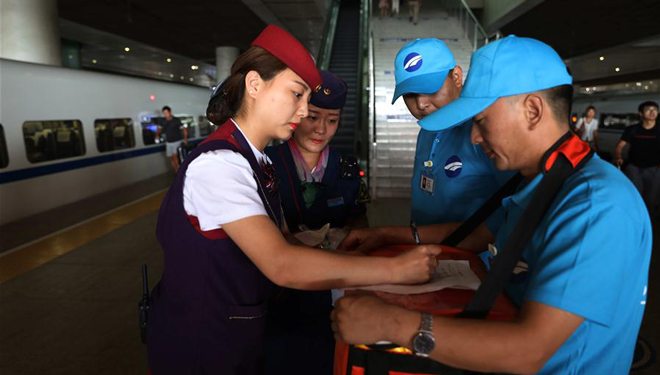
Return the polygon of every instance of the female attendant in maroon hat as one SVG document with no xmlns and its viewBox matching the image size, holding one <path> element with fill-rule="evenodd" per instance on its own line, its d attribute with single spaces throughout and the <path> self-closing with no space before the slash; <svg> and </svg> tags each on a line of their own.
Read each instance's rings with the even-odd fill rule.
<svg viewBox="0 0 660 375">
<path fill-rule="evenodd" d="M 269 26 L 233 64 L 230 75 L 217 95 L 210 102 L 206 113 L 212 122 L 222 125 L 186 158 L 159 211 L 157 235 L 164 252 L 164 273 L 152 294 L 148 320 L 148 349 L 149 365 L 153 374 L 197 374 L 250 375 L 263 373 L 262 349 L 267 303 L 274 284 L 292 288 L 316 290 L 382 283 L 411 283 L 427 281 L 435 265 L 436 247 L 420 247 L 395 259 L 355 256 L 288 244 L 285 238 L 286 230 L 272 167 L 263 149 L 274 139 L 288 139 L 300 120 L 308 115 L 308 101 L 313 89 L 322 81 L 310 55 L 298 41 L 278 27 Z"/>
<path fill-rule="evenodd" d="M 338 130 L 342 108 L 346 102 L 347 86 L 343 80 L 329 72 L 321 71 L 323 83 L 312 93 L 307 116 L 302 121 L 289 140 L 280 145 L 268 147 L 266 153 L 273 163 L 278 181 L 284 216 L 290 230 L 296 232 L 307 229 L 318 229 L 327 223 L 334 227 L 367 227 L 365 204 L 360 199 L 361 180 L 356 158 L 341 154 L 329 144 Z M 267 375 L 286 373 L 293 375 L 299 374 L 331 375 L 335 343 L 329 321 L 329 316 L 332 309 L 331 291 L 300 291 L 285 288 L 276 293 L 269 309 L 265 359 Z M 298 369 L 291 369 L 291 362 L 298 363 Z"/>
</svg>

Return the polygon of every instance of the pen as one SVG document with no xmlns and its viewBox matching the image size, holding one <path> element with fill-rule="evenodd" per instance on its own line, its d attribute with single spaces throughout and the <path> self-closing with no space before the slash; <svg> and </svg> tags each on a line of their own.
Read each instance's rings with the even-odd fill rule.
<svg viewBox="0 0 660 375">
<path fill-rule="evenodd" d="M 421 245 L 421 241 L 416 224 L 414 220 L 410 220 L 410 225 L 415 243 L 417 245 Z"/>
</svg>

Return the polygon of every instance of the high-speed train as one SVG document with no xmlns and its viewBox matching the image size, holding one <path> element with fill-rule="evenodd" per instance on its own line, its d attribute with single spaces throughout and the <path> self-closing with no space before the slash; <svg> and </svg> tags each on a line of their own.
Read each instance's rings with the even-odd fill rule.
<svg viewBox="0 0 660 375">
<path fill-rule="evenodd" d="M 189 137 L 194 143 L 214 130 L 204 117 L 210 90 L 200 87 L 118 75 L 48 66 L 0 59 L 0 225 L 140 181 L 167 172 L 171 165 L 164 155 L 163 139 L 156 139 L 156 130 L 161 118 L 161 108 L 167 104 L 188 129 Z"/>
<path fill-rule="evenodd" d="M 639 123 L 638 106 L 642 103 L 648 101 L 655 101 L 656 103 L 660 101 L 660 95 L 656 94 L 632 94 L 628 95 L 616 94 L 610 94 L 583 96 L 578 97 L 573 101 L 572 116 L 574 121 L 583 116 L 585 111 L 588 106 L 594 106 L 596 110 L 596 117 L 599 121 L 598 128 L 598 138 L 599 154 L 608 161 L 614 154 L 616 146 L 622 135 L 625 128 L 632 125 Z M 624 150 L 624 157 L 625 157 L 627 150 Z"/>
</svg>

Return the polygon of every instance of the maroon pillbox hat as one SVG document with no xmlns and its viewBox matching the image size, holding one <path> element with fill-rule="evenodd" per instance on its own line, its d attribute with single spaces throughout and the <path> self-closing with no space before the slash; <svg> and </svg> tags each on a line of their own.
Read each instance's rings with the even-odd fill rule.
<svg viewBox="0 0 660 375">
<path fill-rule="evenodd" d="M 275 25 L 268 25 L 261 33 L 251 44 L 251 46 L 257 46 L 264 49 L 283 62 L 289 68 L 301 77 L 310 87 L 313 92 L 322 82 L 322 78 L 310 54 L 307 50 L 300 42 L 287 32 L 281 28 Z"/>
</svg>

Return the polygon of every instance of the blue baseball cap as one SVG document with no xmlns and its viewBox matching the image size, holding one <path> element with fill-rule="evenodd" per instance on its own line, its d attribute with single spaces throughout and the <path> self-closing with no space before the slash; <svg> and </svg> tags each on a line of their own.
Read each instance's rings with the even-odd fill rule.
<svg viewBox="0 0 660 375">
<path fill-rule="evenodd" d="M 539 91 L 562 85 L 572 85 L 572 78 L 562 60 L 555 50 L 546 44 L 535 39 L 518 37 L 511 35 L 505 38 L 500 39 L 481 48 L 473 54 L 467 79 L 464 87 L 459 98 L 434 112 L 418 122 L 426 130 L 435 131 L 449 128 L 457 125 L 473 117 L 490 106 L 499 98 L 509 96 Z"/>
<path fill-rule="evenodd" d="M 433 38 L 426 38 L 424 39 L 417 39 L 404 45 L 395 58 L 394 69 L 396 85 L 394 94 L 392 104 L 402 95 L 410 93 L 432 94 L 438 91 L 442 86 L 450 70 L 454 68 L 456 64 L 452 53 L 443 41 Z"/>
</svg>

